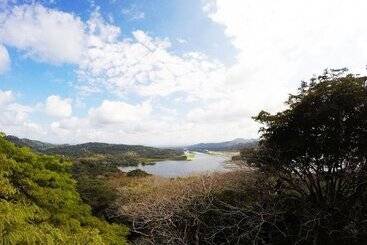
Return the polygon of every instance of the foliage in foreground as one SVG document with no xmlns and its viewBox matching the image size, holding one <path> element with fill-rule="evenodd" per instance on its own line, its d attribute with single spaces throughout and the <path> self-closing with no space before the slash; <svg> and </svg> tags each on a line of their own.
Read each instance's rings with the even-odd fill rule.
<svg viewBox="0 0 367 245">
<path fill-rule="evenodd" d="M 255 119 L 265 125 L 261 130 L 262 136 L 258 149 L 250 154 L 244 154 L 248 161 L 266 172 L 276 176 L 278 192 L 285 196 L 288 203 L 297 203 L 293 210 L 287 210 L 287 213 L 293 211 L 290 221 L 296 229 L 290 233 L 286 230 L 280 229 L 287 237 L 294 237 L 292 241 L 303 241 L 316 244 L 333 244 L 337 243 L 350 244 L 356 243 L 360 244 L 367 241 L 367 106 L 367 78 L 353 75 L 343 75 L 339 69 L 335 71 L 326 71 L 323 75 L 313 79 L 308 83 L 302 83 L 298 94 L 290 96 L 288 101 L 289 109 L 285 110 L 274 115 L 262 111 Z"/>
<path fill-rule="evenodd" d="M 90 207 L 82 202 L 75 188 L 75 183 L 68 174 L 71 164 L 59 158 L 34 153 L 28 148 L 19 148 L 7 141 L 4 137 L 0 137 L 0 230 L 1 244 L 125 244 L 125 237 L 128 231 L 125 227 L 113 224 L 109 224 L 91 215 Z"/>
</svg>

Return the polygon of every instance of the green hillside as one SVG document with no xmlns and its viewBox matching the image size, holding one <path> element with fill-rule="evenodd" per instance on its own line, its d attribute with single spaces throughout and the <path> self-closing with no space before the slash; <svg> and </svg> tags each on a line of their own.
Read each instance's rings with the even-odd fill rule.
<svg viewBox="0 0 367 245">
<path fill-rule="evenodd" d="M 183 150 L 164 149 L 139 145 L 111 144 L 94 142 L 90 142 L 82 144 L 70 145 L 66 144 L 60 145 L 47 143 L 35 140 L 32 140 L 9 135 L 5 138 L 18 146 L 26 146 L 36 151 L 47 154 L 54 154 L 63 156 L 76 161 L 83 160 L 91 161 L 99 163 L 119 166 L 126 165 L 136 165 L 140 163 L 152 162 L 153 161 L 170 159 L 187 160 L 183 158 Z"/>
<path fill-rule="evenodd" d="M 48 153 L 63 155 L 71 157 L 85 157 L 97 155 L 104 155 L 109 157 L 118 161 L 119 158 L 130 157 L 136 158 L 159 159 L 165 159 L 174 158 L 183 154 L 183 152 L 169 149 L 163 149 L 157 148 L 138 145 L 111 144 L 103 143 L 98 143 L 93 142 L 89 143 L 73 145 L 64 145 L 51 148 L 44 151 Z"/>
<path fill-rule="evenodd" d="M 127 227 L 111 224 L 92 216 L 90 207 L 82 202 L 80 197 L 76 190 L 76 185 L 69 173 L 72 164 L 54 156 L 48 156 L 34 153 L 28 148 L 20 148 L 9 142 L 1 134 L 0 141 L 0 224 L 1 244 L 125 244 L 125 237 L 127 233 Z"/>
<path fill-rule="evenodd" d="M 49 148 L 55 147 L 59 146 L 57 145 L 43 142 L 35 140 L 32 140 L 24 138 L 19 138 L 15 136 L 11 135 L 7 135 L 6 138 L 9 141 L 13 143 L 18 146 L 26 146 L 37 151 L 43 151 Z"/>
</svg>

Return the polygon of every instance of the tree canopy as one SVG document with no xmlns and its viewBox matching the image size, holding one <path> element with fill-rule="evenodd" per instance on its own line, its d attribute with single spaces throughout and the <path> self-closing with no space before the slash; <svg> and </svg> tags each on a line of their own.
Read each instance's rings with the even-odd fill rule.
<svg viewBox="0 0 367 245">
<path fill-rule="evenodd" d="M 305 190 L 313 198 L 321 203 L 332 203 L 342 196 L 354 195 L 365 186 L 367 149 L 367 89 L 365 85 L 366 78 L 353 75 L 342 75 L 327 71 L 323 75 L 313 79 L 308 83 L 303 82 L 297 95 L 290 95 L 288 102 L 289 108 L 274 115 L 263 111 L 255 119 L 266 125 L 261 129 L 262 135 L 257 162 L 263 167 L 268 167 L 281 173 L 284 180 L 296 186 L 291 175 L 299 176 L 295 181 L 303 181 L 305 189 L 301 188 L 296 189 L 304 194 Z"/>
<path fill-rule="evenodd" d="M 277 178 L 274 194 L 278 203 L 282 203 L 280 210 L 286 214 L 285 223 L 290 224 L 292 228 L 298 227 L 293 235 L 299 240 L 309 241 L 318 244 L 331 244 L 343 241 L 349 244 L 359 244 L 367 239 L 367 208 L 365 204 L 367 199 L 367 96 L 366 77 L 344 73 L 337 70 L 327 70 L 323 75 L 302 83 L 297 94 L 290 95 L 287 102 L 288 108 L 274 115 L 262 110 L 254 119 L 265 125 L 260 130 L 262 135 L 257 149 L 250 151 L 243 151 L 242 155 L 248 163 L 257 166 L 260 170 Z"/>
<path fill-rule="evenodd" d="M 68 173 L 72 164 L 58 157 L 36 154 L 26 147 L 19 148 L 9 142 L 2 136 L 0 140 L 0 235 L 2 244 L 125 244 L 125 237 L 127 233 L 126 227 L 108 223 L 91 215 L 90 207 L 82 202 L 76 189 L 75 182 Z"/>
</svg>

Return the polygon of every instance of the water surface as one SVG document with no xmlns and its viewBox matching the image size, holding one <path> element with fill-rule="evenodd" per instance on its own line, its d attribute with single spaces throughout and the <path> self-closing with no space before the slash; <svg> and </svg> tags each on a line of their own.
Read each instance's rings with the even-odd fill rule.
<svg viewBox="0 0 367 245">
<path fill-rule="evenodd" d="M 120 171 L 126 172 L 137 169 L 140 169 L 148 173 L 155 175 L 166 177 L 173 177 L 186 176 L 194 174 L 199 174 L 211 172 L 226 171 L 233 169 L 234 165 L 228 162 L 232 156 L 228 155 L 217 155 L 195 152 L 195 156 L 193 160 L 189 161 L 183 161 L 171 160 L 159 161 L 152 165 L 143 165 L 124 167 L 119 167 Z"/>
</svg>

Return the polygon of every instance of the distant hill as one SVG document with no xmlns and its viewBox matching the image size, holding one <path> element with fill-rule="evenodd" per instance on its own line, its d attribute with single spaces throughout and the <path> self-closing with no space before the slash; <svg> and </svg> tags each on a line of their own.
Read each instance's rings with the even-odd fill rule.
<svg viewBox="0 0 367 245">
<path fill-rule="evenodd" d="M 184 149 L 194 151 L 208 151 L 206 150 L 213 151 L 238 151 L 242 149 L 248 148 L 252 148 L 256 146 L 258 142 L 256 139 L 250 139 L 236 138 L 235 140 L 215 143 L 202 143 L 191 145 L 184 147 Z"/>
<path fill-rule="evenodd" d="M 82 144 L 70 145 L 66 144 L 62 145 L 52 144 L 34 140 L 17 138 L 19 137 L 9 135 L 5 137 L 10 141 L 19 146 L 26 146 L 41 153 L 61 155 L 75 159 L 83 159 L 87 158 L 90 160 L 109 161 L 107 162 L 119 163 L 123 165 L 128 164 L 136 164 L 137 159 L 138 160 L 143 162 L 164 159 L 182 159 L 183 151 L 176 149 L 164 149 L 139 145 L 112 144 L 91 142 Z"/>
<path fill-rule="evenodd" d="M 26 146 L 34 150 L 39 151 L 44 151 L 50 148 L 57 147 L 58 145 L 43 142 L 35 140 L 32 140 L 24 138 L 19 138 L 15 136 L 9 135 L 5 137 L 7 138 L 6 139 L 11 142 L 18 146 Z"/>
<path fill-rule="evenodd" d="M 183 153 L 176 150 L 168 149 L 163 149 L 145 146 L 139 145 L 112 144 L 91 142 L 90 143 L 79 144 L 75 145 L 66 145 L 58 146 L 46 149 L 45 152 L 48 153 L 68 156 L 73 157 L 85 157 L 96 154 L 99 155 L 107 154 L 116 156 L 121 155 L 133 157 L 142 157 L 155 159 L 175 157 L 179 154 Z"/>
</svg>

